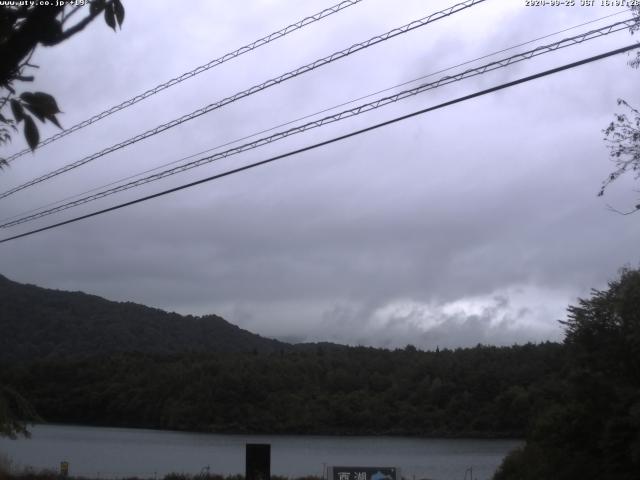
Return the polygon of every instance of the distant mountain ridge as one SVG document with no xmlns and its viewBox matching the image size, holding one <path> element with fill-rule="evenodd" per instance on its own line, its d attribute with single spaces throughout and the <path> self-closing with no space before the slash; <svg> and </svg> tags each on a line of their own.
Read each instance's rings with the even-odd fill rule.
<svg viewBox="0 0 640 480">
<path fill-rule="evenodd" d="M 366 347 L 348 347 L 327 343 L 293 345 L 261 337 L 236 327 L 217 316 L 187 317 L 131 303 L 119 303 L 78 292 L 66 292 L 19 284 L 0 276 L 0 385 L 9 385 L 30 401 L 40 416 L 50 422 L 226 433 L 404 435 L 471 437 L 522 437 L 533 413 L 545 407 L 563 385 L 562 371 L 567 350 L 565 345 L 551 343 L 505 347 L 478 346 L 474 348 L 425 352 L 412 348 L 389 350 Z"/>
<path fill-rule="evenodd" d="M 290 344 L 258 335 L 242 329 L 215 315 L 208 315 L 200 317 L 180 315 L 130 302 L 117 302 L 84 293 L 47 289 L 33 285 L 16 283 L 0 275 L 0 362 L 11 362 L 63 358 L 72 358 L 126 352 L 136 352 L 160 354 L 176 354 L 188 352 L 270 352 L 293 349 Z"/>
</svg>

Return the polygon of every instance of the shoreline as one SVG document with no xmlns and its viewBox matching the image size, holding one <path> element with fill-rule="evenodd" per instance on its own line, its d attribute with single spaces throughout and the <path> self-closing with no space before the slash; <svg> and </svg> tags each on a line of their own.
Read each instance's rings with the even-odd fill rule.
<svg viewBox="0 0 640 480">
<path fill-rule="evenodd" d="M 302 437 L 341 438 L 399 438 L 433 440 L 502 440 L 525 441 L 525 435 L 488 433 L 488 434 L 477 433 L 445 434 L 438 432 L 431 434 L 415 434 L 400 432 L 308 432 L 272 432 L 219 430 L 215 431 L 206 430 L 171 429 L 159 427 L 99 424 L 84 424 L 64 422 L 38 422 L 28 424 L 28 430 L 33 427 L 68 427 L 91 428 L 100 428 L 118 430 L 124 430 L 145 431 L 157 433 L 162 432 L 182 434 L 234 436 L 273 437 Z"/>
</svg>

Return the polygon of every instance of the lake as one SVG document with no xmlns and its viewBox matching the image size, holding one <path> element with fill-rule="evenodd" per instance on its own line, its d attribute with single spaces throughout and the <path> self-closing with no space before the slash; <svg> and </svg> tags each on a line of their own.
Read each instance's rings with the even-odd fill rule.
<svg viewBox="0 0 640 480">
<path fill-rule="evenodd" d="M 86 427 L 81 426 L 38 425 L 31 427 L 32 439 L 11 440 L 0 438 L 0 452 L 8 456 L 16 466 L 58 470 L 61 461 L 69 461 L 69 475 L 103 478 L 134 476 L 149 478 L 160 477 L 171 472 L 197 474 L 209 465 L 211 473 L 231 474 L 244 473 L 245 443 L 271 443 L 272 474 L 293 477 L 308 475 L 321 476 L 325 465 L 393 467 L 401 468 L 401 475 L 409 479 L 464 480 L 467 468 L 473 468 L 473 479 L 484 480 L 490 478 L 506 454 L 522 443 L 516 440 L 432 439 L 394 437 L 358 437 L 235 435 L 206 434 L 136 429 Z"/>
</svg>

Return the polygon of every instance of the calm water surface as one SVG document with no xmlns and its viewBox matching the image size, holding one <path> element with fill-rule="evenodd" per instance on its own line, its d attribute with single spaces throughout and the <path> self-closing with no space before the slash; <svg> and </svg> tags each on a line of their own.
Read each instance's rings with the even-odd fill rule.
<svg viewBox="0 0 640 480">
<path fill-rule="evenodd" d="M 324 465 L 398 467 L 407 479 L 464 480 L 466 468 L 472 467 L 474 479 L 482 480 L 489 479 L 507 453 L 522 443 L 514 440 L 460 440 L 383 437 L 274 436 L 262 435 L 224 435 L 187 433 L 151 430 L 48 425 L 38 425 L 31 428 L 32 439 L 9 440 L 0 438 L 0 453 L 10 456 L 15 466 L 57 470 L 61 460 L 70 462 L 70 475 L 106 478 L 128 476 L 159 477 L 171 472 L 198 473 L 207 465 L 212 473 L 231 474 L 244 473 L 244 449 L 246 443 L 271 443 L 272 474 L 285 476 L 322 475 Z"/>
</svg>

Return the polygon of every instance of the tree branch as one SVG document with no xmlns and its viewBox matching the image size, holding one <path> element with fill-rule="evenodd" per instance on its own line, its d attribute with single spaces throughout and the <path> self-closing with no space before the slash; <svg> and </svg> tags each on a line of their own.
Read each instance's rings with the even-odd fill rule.
<svg viewBox="0 0 640 480">
<path fill-rule="evenodd" d="M 51 25 L 57 24 L 56 17 L 60 12 L 63 7 L 48 6 L 50 7 L 35 8 L 30 12 L 21 26 L 0 45 L 0 58 L 2 58 L 0 65 L 0 85 L 6 86 L 18 71 L 22 62 L 39 43 L 46 42 L 46 38 L 52 34 Z"/>
<path fill-rule="evenodd" d="M 84 6 L 82 5 L 77 5 L 67 14 L 64 13 L 64 11 L 63 11 L 63 15 L 61 21 L 63 25 L 66 21 L 67 21 L 78 11 Z"/>
<path fill-rule="evenodd" d="M 73 26 L 64 31 L 60 34 L 59 39 L 56 44 L 61 42 L 69 38 L 75 34 L 81 31 L 90 23 L 101 13 L 103 12 L 107 4 L 109 4 L 112 2 L 108 2 L 106 4 L 92 13 L 90 12 L 88 16 Z"/>
</svg>

